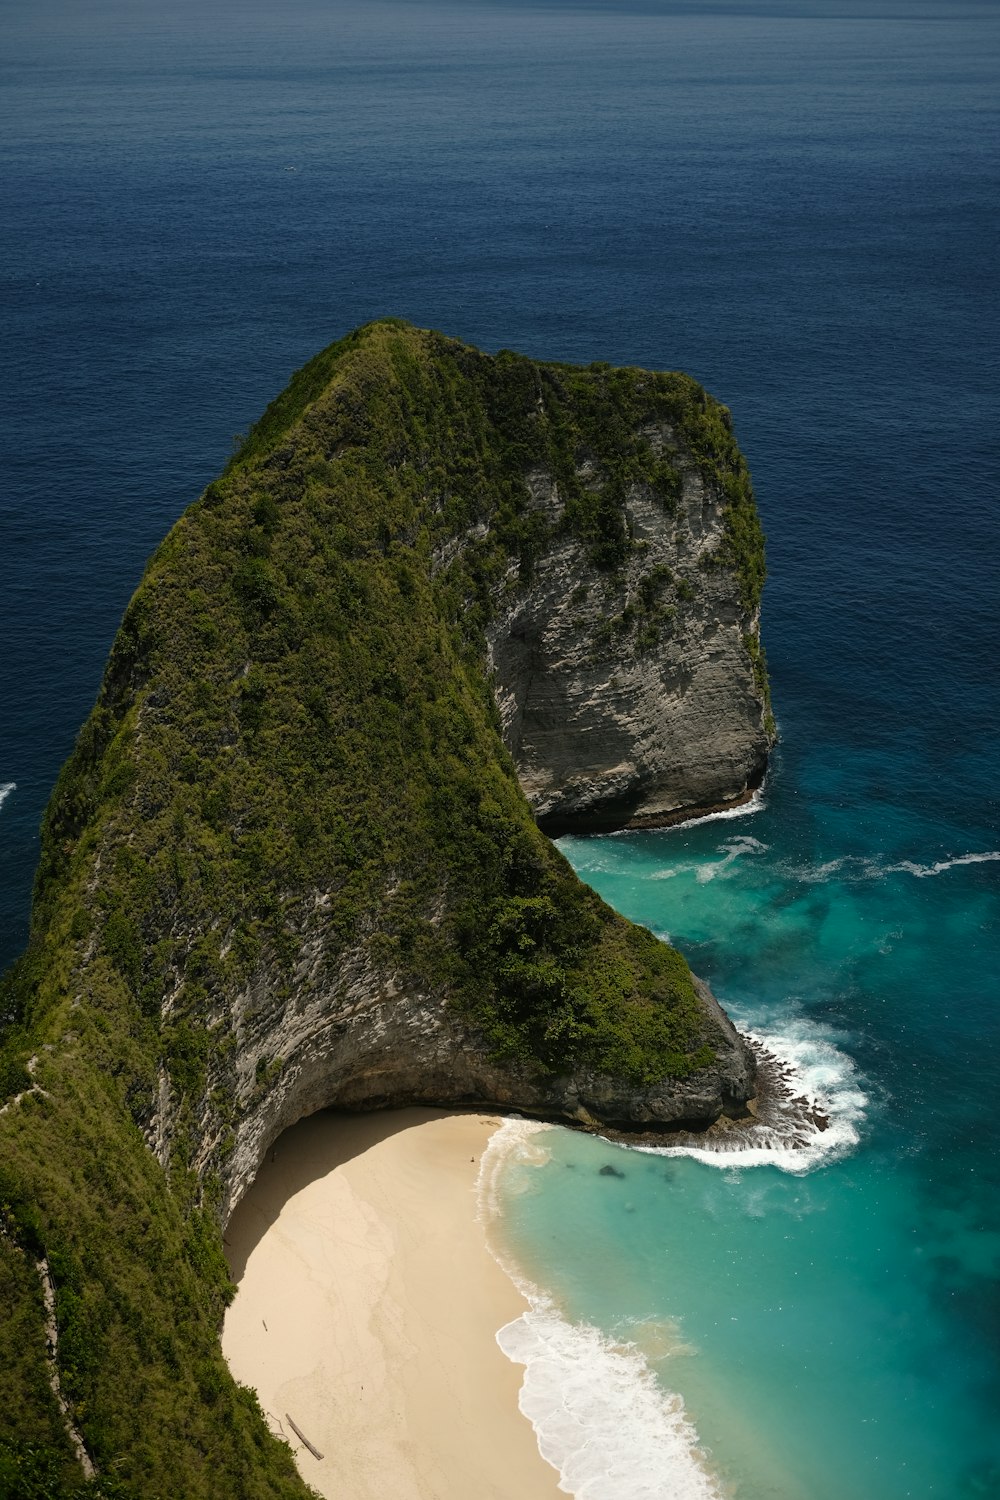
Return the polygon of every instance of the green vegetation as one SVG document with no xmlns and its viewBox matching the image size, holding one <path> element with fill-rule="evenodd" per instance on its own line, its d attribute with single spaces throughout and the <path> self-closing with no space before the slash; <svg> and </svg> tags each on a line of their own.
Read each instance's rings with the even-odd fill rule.
<svg viewBox="0 0 1000 1500">
<path fill-rule="evenodd" d="M 777 728 L 771 708 L 771 698 L 765 650 L 760 640 L 759 629 L 755 626 L 744 637 L 744 645 L 752 665 L 755 684 L 764 708 L 763 727 L 769 739 L 773 742 L 777 735 Z"/>
<path fill-rule="evenodd" d="M 727 413 L 686 376 L 540 365 L 506 352 L 492 358 L 442 336 L 388 321 L 359 330 L 310 361 L 241 442 L 225 473 L 180 520 L 151 561 L 113 646 L 100 696 L 59 779 L 44 825 L 29 950 L 0 993 L 2 1097 L 39 1085 L 0 1119 L 0 1314 L 17 1339 L 0 1364 L 0 1397 L 10 1430 L 0 1445 L 0 1491 L 11 1496 L 240 1497 L 304 1495 L 287 1449 L 269 1436 L 252 1395 L 234 1386 L 218 1351 L 217 1332 L 230 1290 L 216 1219 L 218 1176 L 238 1120 L 227 1000 L 255 976 L 291 996 L 295 961 L 318 891 L 327 895 L 324 960 L 333 973 L 341 953 L 363 947 L 374 969 L 420 985 L 474 1025 L 491 1054 L 542 1071 L 587 1066 L 641 1083 L 694 1072 L 712 1060 L 689 970 L 675 952 L 609 910 L 537 830 L 502 742 L 483 657 L 484 630 L 501 594 L 529 577 L 553 534 L 524 483 L 533 468 L 554 473 L 565 506 L 559 525 L 580 539 L 598 582 L 632 555 L 625 493 L 641 484 L 674 516 L 683 469 L 695 466 L 727 496 L 726 536 L 714 564 L 736 569 L 751 613 L 763 582 L 762 535 Z M 101 1475 L 95 1485 L 80 1482 L 49 1390 L 35 1256 L 45 1253 L 57 1288 L 60 1377 Z M 648 651 L 693 587 L 651 571 L 622 630 Z M 144 1140 L 160 1078 L 169 1078 L 177 1111 L 169 1173 L 159 1169 Z M 221 1143 L 206 1174 L 194 1165 L 209 1128 Z M 675 450 L 657 455 L 646 433 L 667 421 Z M 283 1063 L 261 1058 L 255 1084 L 265 1090 Z"/>
</svg>

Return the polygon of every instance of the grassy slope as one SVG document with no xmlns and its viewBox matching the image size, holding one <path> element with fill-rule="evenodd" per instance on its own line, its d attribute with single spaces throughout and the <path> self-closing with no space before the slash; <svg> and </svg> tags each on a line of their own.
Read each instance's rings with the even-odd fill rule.
<svg viewBox="0 0 1000 1500">
<path fill-rule="evenodd" d="M 0 1293 L 25 1331 L 0 1380 L 15 1446 L 0 1445 L 0 1483 L 19 1466 L 13 1493 L 47 1495 L 46 1466 L 73 1480 L 44 1376 L 40 1305 L 29 1257 L 47 1253 L 59 1293 L 60 1369 L 110 1495 L 300 1495 L 287 1451 L 268 1437 L 251 1401 L 227 1377 L 215 1336 L 229 1287 L 212 1214 L 212 1184 L 194 1179 L 195 1102 L 209 1090 L 220 1118 L 234 1121 L 235 1101 L 204 1017 L 261 966 L 288 975 L 308 893 L 332 891 L 339 943 L 367 942 L 373 961 L 441 993 L 479 1026 L 490 1049 L 544 1068 L 584 1062 L 640 1080 L 692 1071 L 709 1060 L 688 970 L 677 954 L 608 910 L 537 831 L 499 737 L 495 707 L 482 668 L 482 631 L 513 557 L 524 579 L 548 541 L 544 521 L 527 505 L 524 472 L 541 465 L 558 475 L 567 515 L 597 572 L 615 570 L 631 550 L 623 509 L 626 484 L 643 481 L 673 510 L 678 472 L 634 435 L 644 421 L 665 416 L 683 434 L 684 453 L 723 486 L 731 505 L 718 564 L 736 568 L 751 612 L 763 581 L 762 540 L 746 473 L 723 410 L 685 376 L 537 365 L 510 354 L 490 358 L 443 337 L 387 322 L 360 330 L 308 364 L 254 428 L 226 473 L 182 519 L 153 558 L 113 647 L 101 696 L 58 783 L 45 822 L 29 952 L 8 980 L 0 1012 L 11 1018 L 0 1076 L 5 1093 L 27 1086 L 24 1060 L 35 1051 L 37 1092 L 0 1120 Z M 184 1101 L 169 1183 L 141 1139 L 161 1062 Z M 583 450 L 599 456 L 606 481 L 599 493 L 581 488 L 573 461 Z M 434 550 L 478 524 L 477 542 L 434 570 Z M 176 991 L 169 1019 L 161 1020 L 161 998 Z"/>
</svg>

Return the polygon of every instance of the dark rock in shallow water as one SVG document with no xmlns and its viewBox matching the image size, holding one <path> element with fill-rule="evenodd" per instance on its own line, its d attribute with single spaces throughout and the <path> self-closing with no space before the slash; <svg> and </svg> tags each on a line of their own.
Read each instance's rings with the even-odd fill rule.
<svg viewBox="0 0 1000 1500">
<path fill-rule="evenodd" d="M 605 1164 L 599 1170 L 599 1175 L 613 1177 L 623 1179 L 626 1175 L 624 1171 L 610 1164 Z"/>
</svg>

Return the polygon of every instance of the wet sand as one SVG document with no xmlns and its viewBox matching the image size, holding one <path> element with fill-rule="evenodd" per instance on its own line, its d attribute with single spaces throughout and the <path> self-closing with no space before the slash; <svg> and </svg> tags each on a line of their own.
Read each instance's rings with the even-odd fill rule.
<svg viewBox="0 0 1000 1500">
<path fill-rule="evenodd" d="M 526 1303 L 490 1255 L 477 1213 L 476 1182 L 481 1156 L 499 1120 L 495 1116 L 414 1109 L 363 1116 L 323 1113 L 300 1123 L 282 1137 L 226 1230 L 227 1251 L 239 1292 L 225 1319 L 223 1350 L 237 1380 L 255 1387 L 272 1430 L 289 1438 L 304 1479 L 323 1496 L 346 1500 L 559 1500 L 558 1474 L 539 1456 L 532 1428 L 517 1407 L 522 1371 L 506 1359 L 495 1342 L 496 1330 L 525 1311 Z M 323 1458 L 317 1459 L 290 1428 L 289 1417 Z"/>
</svg>

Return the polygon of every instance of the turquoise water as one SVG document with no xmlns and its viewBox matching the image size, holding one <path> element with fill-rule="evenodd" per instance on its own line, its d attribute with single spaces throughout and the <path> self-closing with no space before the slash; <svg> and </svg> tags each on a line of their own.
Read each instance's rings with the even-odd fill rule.
<svg viewBox="0 0 1000 1500">
<path fill-rule="evenodd" d="M 864 803 L 799 810 L 803 763 L 785 752 L 756 812 L 669 831 L 561 841 L 578 872 L 618 909 L 680 945 L 739 1022 L 790 1062 L 800 1089 L 828 1109 L 832 1126 L 799 1144 L 779 1132 L 750 1131 L 746 1151 L 644 1153 L 556 1128 L 504 1140 L 497 1176 L 503 1235 L 518 1273 L 553 1297 L 539 1342 L 523 1327 L 507 1339 L 512 1353 L 534 1361 L 534 1414 L 562 1466 L 587 1439 L 588 1500 L 720 1494 L 753 1500 L 993 1496 L 1000 1492 L 1000 1446 L 996 1432 L 996 1281 L 1000 1260 L 995 1171 L 988 1145 L 995 1074 L 995 964 L 1000 853 L 954 833 L 945 855 L 914 810 L 866 823 Z M 578 1431 L 565 1419 L 566 1363 L 585 1357 L 567 1324 L 587 1326 L 636 1352 L 602 1376 L 605 1394 Z M 650 1408 L 635 1432 L 621 1421 L 651 1368 L 662 1390 L 680 1394 L 713 1478 L 705 1481 L 683 1442 L 668 1454 L 662 1416 Z M 612 1456 L 625 1436 L 634 1452 L 653 1444 L 639 1468 L 613 1480 Z"/>
</svg>

